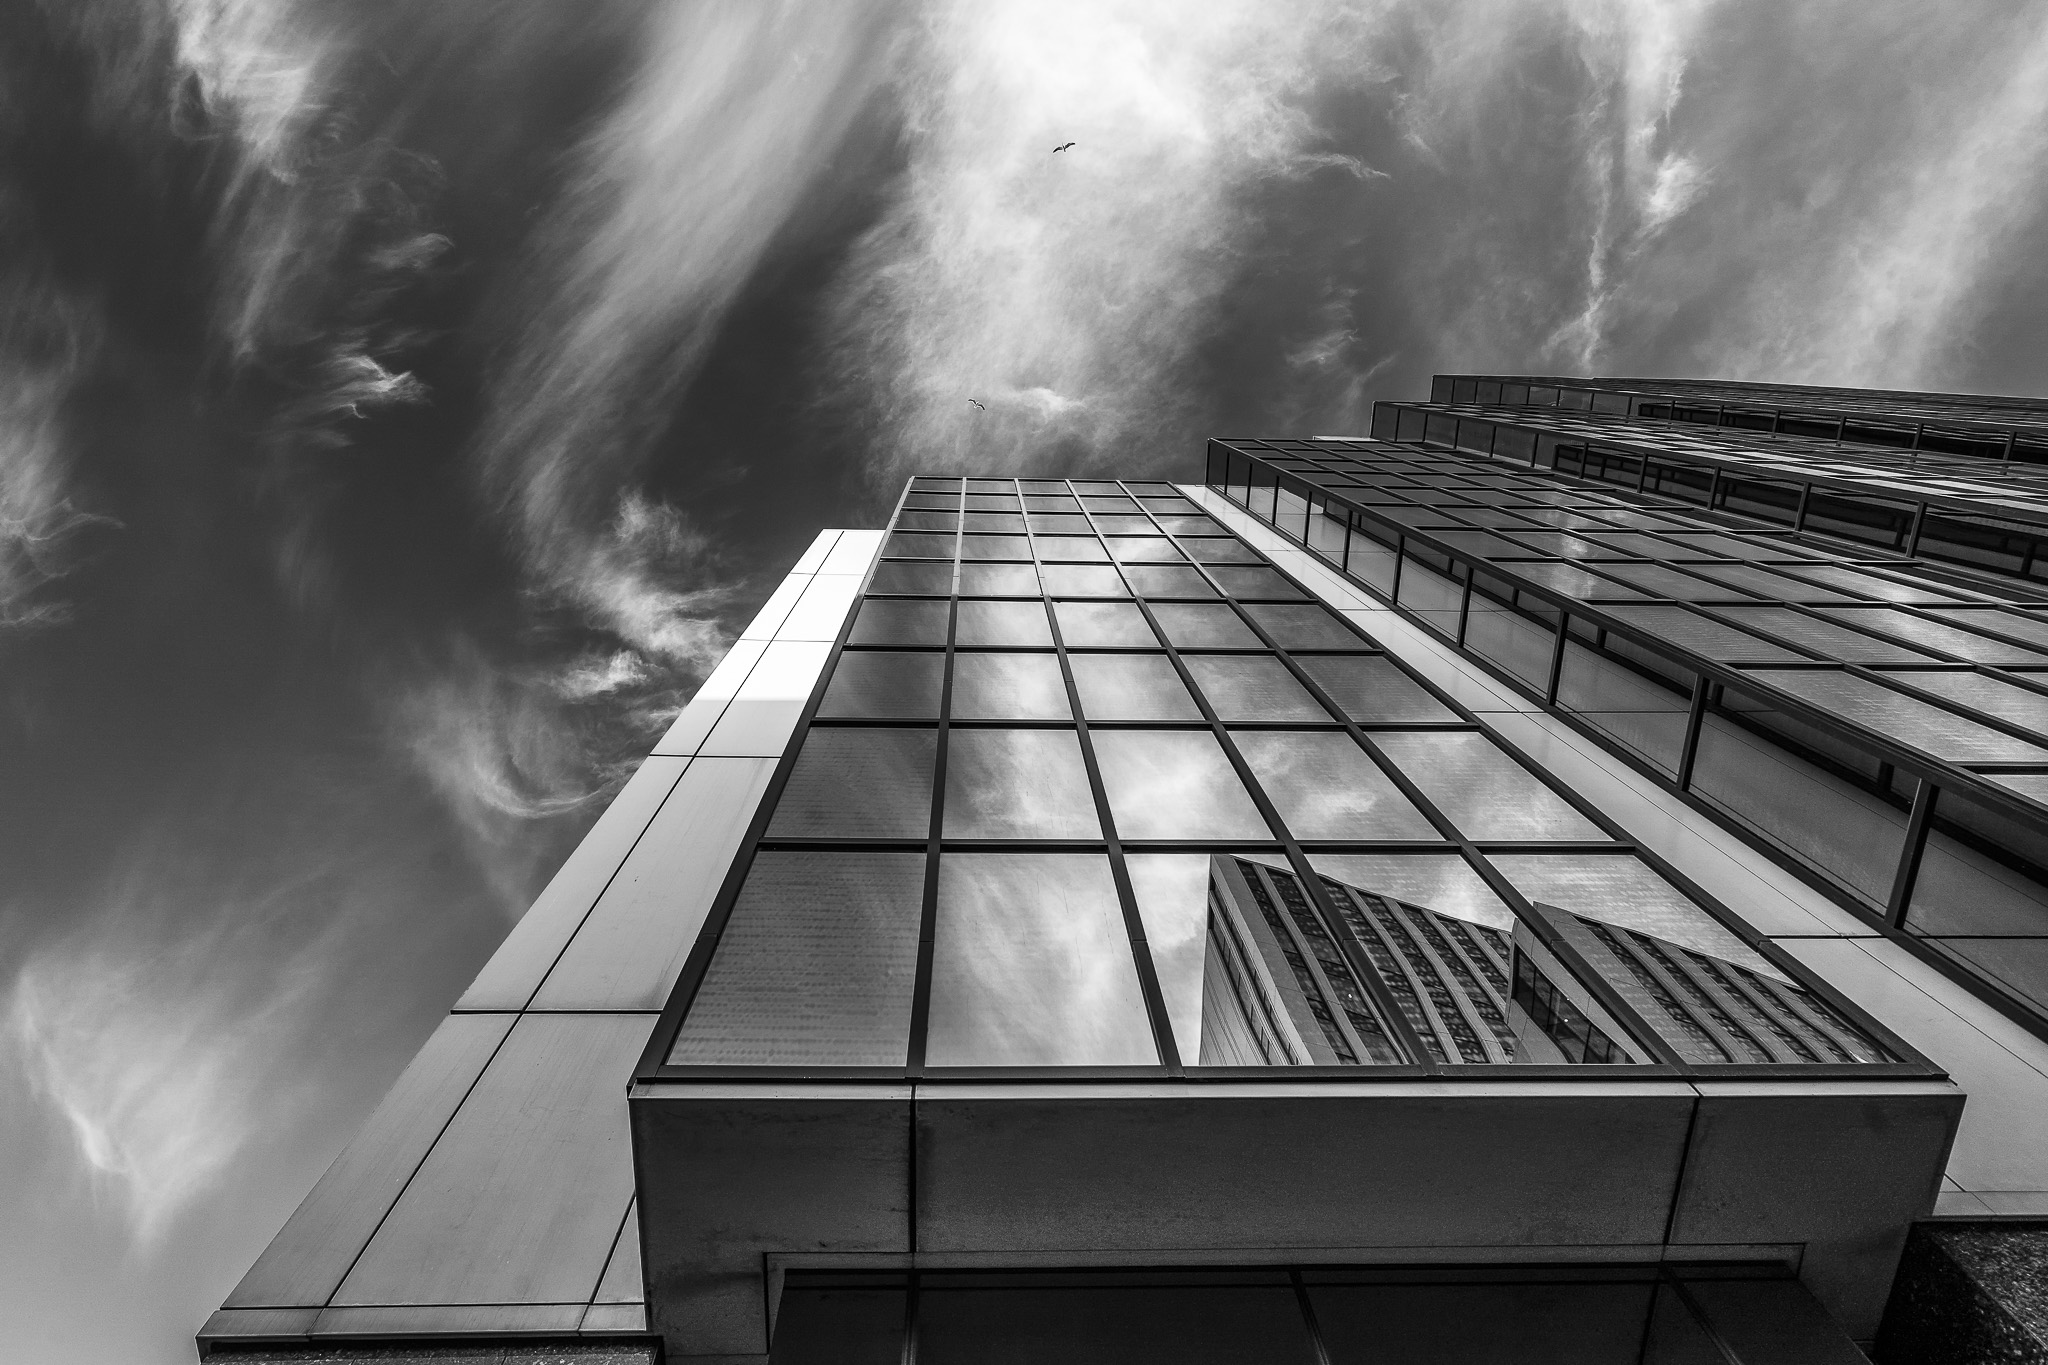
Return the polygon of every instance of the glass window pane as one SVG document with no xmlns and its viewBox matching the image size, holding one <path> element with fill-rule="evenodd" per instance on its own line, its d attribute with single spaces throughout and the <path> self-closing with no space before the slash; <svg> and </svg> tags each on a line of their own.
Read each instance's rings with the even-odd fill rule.
<svg viewBox="0 0 2048 1365">
<path fill-rule="evenodd" d="M 962 559 L 1023 560 L 1030 558 L 1028 541 L 1023 535 L 967 535 L 962 538 Z"/>
<path fill-rule="evenodd" d="M 2048 749 L 2007 735 L 1856 675 L 1832 670 L 1757 670 L 1752 675 L 1815 705 L 1933 755 L 1958 762 L 2048 763 Z"/>
<path fill-rule="evenodd" d="M 1205 515 L 1162 515 L 1157 520 L 1164 531 L 1177 535 L 1194 535 L 1205 536 L 1216 535 L 1222 531 L 1221 526 Z"/>
<path fill-rule="evenodd" d="M 1147 517 L 1139 515 L 1098 514 L 1094 515 L 1094 522 L 1098 530 L 1109 535 L 1148 534 L 1156 532 L 1155 524 Z"/>
<path fill-rule="evenodd" d="M 1184 1060 L 1199 1057 L 1205 974 L 1208 961 L 1208 910 L 1211 854 L 1205 853 L 1136 853 L 1127 855 L 1127 866 L 1163 1002 L 1177 1046 Z"/>
<path fill-rule="evenodd" d="M 1387 755 L 1467 836 L 1476 840 L 1608 840 L 1608 835 L 1483 734 L 1475 731 L 1434 731 L 1426 732 L 1377 732 L 1373 737 Z"/>
<path fill-rule="evenodd" d="M 897 516 L 895 528 L 905 530 L 949 531 L 956 528 L 959 522 L 957 514 L 950 512 L 924 511 L 913 511 L 906 510 Z"/>
<path fill-rule="evenodd" d="M 1108 543 L 1111 554 L 1120 563 L 1180 563 L 1183 557 L 1170 541 L 1160 536 L 1113 536 Z"/>
<path fill-rule="evenodd" d="M 1188 566 L 1136 565 L 1125 568 L 1125 576 L 1136 592 L 1149 598 L 1213 599 L 1218 595 L 1215 589 L 1199 572 Z"/>
<path fill-rule="evenodd" d="M 2019 822 L 1950 788 L 1940 792 L 1934 810 L 1935 819 L 1909 903 L 1906 925 L 1916 934 L 1937 935 L 2048 937 L 2048 840 Z M 1974 955 L 1995 946 L 1987 940 Z"/>
<path fill-rule="evenodd" d="M 807 1285 L 801 1275 L 792 1274 L 785 1285 L 776 1317 L 770 1365 L 902 1365 L 905 1318 L 905 1291 L 900 1288 L 873 1288 Z"/>
<path fill-rule="evenodd" d="M 1038 1066 L 1153 1065 L 1158 1061 L 1108 860 L 1101 854 L 946 853 L 941 855 L 926 1058 L 932 1066 Z"/>
<path fill-rule="evenodd" d="M 962 528 L 968 532 L 985 532 L 1022 534 L 1026 528 L 1022 513 L 1006 514 L 985 512 L 967 513 L 962 520 Z"/>
<path fill-rule="evenodd" d="M 1210 567 L 1210 572 L 1226 592 L 1243 599 L 1262 598 L 1299 600 L 1308 596 L 1276 570 L 1262 566 L 1255 567 L 1222 565 Z"/>
<path fill-rule="evenodd" d="M 963 647 L 996 646 L 1050 646 L 1051 634 L 1042 601 L 991 602 L 962 600 L 959 604 L 956 626 L 956 645 Z"/>
<path fill-rule="evenodd" d="M 1019 505 L 1015 496 L 1003 494 L 978 493 L 970 490 L 966 499 L 966 506 L 969 511 L 1015 511 Z"/>
<path fill-rule="evenodd" d="M 870 599 L 862 604 L 848 643 L 867 645 L 920 645 L 941 646 L 945 644 L 950 605 L 947 601 L 879 601 Z"/>
<path fill-rule="evenodd" d="M 1389 777 L 1343 732 L 1242 731 L 1233 733 L 1233 740 L 1295 838 L 1307 840 L 1434 840 L 1440 837 L 1424 815 L 1402 796 Z"/>
<path fill-rule="evenodd" d="M 1049 564 L 1042 566 L 1041 573 L 1047 593 L 1058 596 L 1097 597 L 1122 597 L 1128 594 L 1121 577 L 1114 568 L 1103 566 Z"/>
<path fill-rule="evenodd" d="M 1281 648 L 1292 650 L 1359 650 L 1371 647 L 1339 617 L 1322 606 L 1314 604 L 1299 605 L 1251 603 L 1245 609 Z"/>
<path fill-rule="evenodd" d="M 1309 856 L 1314 869 L 1332 879 L 1463 919 L 1475 921 L 1508 933 L 1516 922 L 1513 913 L 1461 855 L 1452 853 L 1337 853 L 1317 851 Z"/>
<path fill-rule="evenodd" d="M 822 717 L 935 718 L 938 712 L 943 664 L 943 654 L 848 651 L 842 653 L 817 713 Z"/>
<path fill-rule="evenodd" d="M 955 719 L 1035 719 L 1064 720 L 1070 718 L 1070 709 L 1057 657 L 1050 654 L 955 654 L 951 717 Z"/>
<path fill-rule="evenodd" d="M 1203 731 L 1102 731 L 1091 733 L 1108 799 L 1121 839 L 1264 839 L 1273 837 L 1211 732 Z"/>
<path fill-rule="evenodd" d="M 1545 853 L 1488 854 L 1490 860 L 1527 899 L 1672 942 L 1780 980 L 1784 976 L 1705 910 L 1631 854 Z"/>
<path fill-rule="evenodd" d="M 883 562 L 877 566 L 869 585 L 870 592 L 930 595 L 946 595 L 952 590 L 952 566 L 948 564 L 905 562 Z"/>
<path fill-rule="evenodd" d="M 1458 716 L 1388 658 L 1356 655 L 1307 655 L 1298 661 L 1324 690 L 1349 719 L 1363 723 L 1455 722 Z"/>
<path fill-rule="evenodd" d="M 953 559 L 955 538 L 949 535 L 897 532 L 888 537 L 884 553 L 890 557 L 903 558 Z"/>
<path fill-rule="evenodd" d="M 1092 536 L 1041 536 L 1034 539 L 1039 558 L 1048 563 L 1075 562 L 1107 562 L 1108 555 L 1100 540 Z"/>
<path fill-rule="evenodd" d="M 1028 564 L 965 563 L 960 566 L 960 590 L 961 595 L 1037 597 L 1041 594 L 1035 567 Z"/>
<path fill-rule="evenodd" d="M 1074 497 L 1059 495 L 1033 495 L 1024 499 L 1028 511 L 1034 512 L 1079 514 L 1079 503 Z"/>
<path fill-rule="evenodd" d="M 1183 662 L 1218 715 L 1223 721 L 1274 721 L 1301 720 L 1325 722 L 1331 718 L 1278 658 L 1269 655 L 1210 656 L 1190 655 Z"/>
<path fill-rule="evenodd" d="M 822 727 L 809 730 L 769 827 L 770 835 L 790 837 L 879 838 L 926 838 L 929 832 L 931 783 L 936 744 L 935 732 L 927 729 L 860 728 L 852 729 Z"/>
<path fill-rule="evenodd" d="M 1256 565 L 1265 563 L 1263 558 L 1253 549 L 1234 538 L 1189 538 L 1180 541 L 1181 548 L 1193 559 L 1204 564 L 1239 564 Z"/>
<path fill-rule="evenodd" d="M 1263 644 L 1249 626 L 1227 605 L 1162 603 L 1153 607 L 1153 613 L 1170 642 L 1178 648 L 1262 648 Z"/>
<path fill-rule="evenodd" d="M 1027 517 L 1029 529 L 1038 535 L 1057 534 L 1092 535 L 1094 529 L 1087 518 L 1079 515 L 1043 514 L 1034 513 Z"/>
<path fill-rule="evenodd" d="M 1246 1288 L 1240 1271 L 1237 1284 L 1190 1286 L 1134 1285 L 948 1289 L 929 1281 L 920 1299 L 919 1365 L 1191 1365 L 1312 1365 L 1316 1358 L 1291 1289 L 1278 1285 Z"/>
<path fill-rule="evenodd" d="M 1091 721 L 1180 720 L 1199 721 L 1202 715 L 1166 655 L 1156 654 L 1082 654 L 1070 656 L 1069 662 L 1085 716 Z"/>
<path fill-rule="evenodd" d="M 954 729 L 949 733 L 943 830 L 946 838 L 1027 839 L 1100 839 L 1101 833 L 1076 734 L 1070 730 Z"/>
<path fill-rule="evenodd" d="M 906 1058 L 918 947 L 925 862 L 923 853 L 764 851 L 757 855 L 668 1061 L 674 1064 L 836 1065 L 902 1065 Z"/>
<path fill-rule="evenodd" d="M 1063 601 L 1053 604 L 1064 644 L 1070 648 L 1107 647 L 1157 648 L 1159 642 L 1138 606 L 1128 602 L 1098 602 Z"/>
</svg>

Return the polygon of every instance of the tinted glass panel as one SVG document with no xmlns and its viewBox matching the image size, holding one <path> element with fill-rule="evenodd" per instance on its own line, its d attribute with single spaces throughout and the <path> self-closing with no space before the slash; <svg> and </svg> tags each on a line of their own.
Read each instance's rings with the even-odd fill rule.
<svg viewBox="0 0 2048 1365">
<path fill-rule="evenodd" d="M 1177 720 L 1200 721 L 1201 714 L 1165 654 L 1138 655 L 1080 654 L 1068 658 L 1084 713 L 1090 721 Z"/>
<path fill-rule="evenodd" d="M 938 559 L 951 559 L 954 555 L 955 536 L 905 532 L 895 532 L 888 537 L 884 553 L 890 557 Z"/>
<path fill-rule="evenodd" d="M 1085 597 L 1120 597 L 1128 595 L 1122 579 L 1114 568 L 1103 566 L 1049 564 L 1042 566 L 1041 575 L 1047 592 L 1054 595 Z"/>
<path fill-rule="evenodd" d="M 1352 655 L 1309 655 L 1299 660 L 1302 666 L 1330 696 L 1348 718 L 1363 723 L 1455 721 L 1457 716 L 1387 658 Z"/>
<path fill-rule="evenodd" d="M 927 594 L 945 595 L 952 590 L 952 566 L 947 564 L 900 562 L 885 562 L 877 566 L 870 584 L 870 591 L 881 593 Z"/>
<path fill-rule="evenodd" d="M 946 853 L 941 857 L 926 1061 L 935 1066 L 1153 1065 L 1157 1058 L 1108 861 L 1100 854 Z"/>
<path fill-rule="evenodd" d="M 1132 563 L 1178 563 L 1184 558 L 1166 538 L 1157 536 L 1139 537 L 1111 537 L 1109 548 L 1114 558 L 1121 562 Z"/>
<path fill-rule="evenodd" d="M 1140 594 L 1152 598 L 1206 599 L 1217 597 L 1217 592 L 1199 572 L 1188 566 L 1137 565 L 1126 568 L 1125 575 L 1133 589 Z"/>
<path fill-rule="evenodd" d="M 955 729 L 950 733 L 946 774 L 945 837 L 952 838 L 1028 839 L 1097 839 L 1100 830 L 1076 735 L 1072 730 Z"/>
<path fill-rule="evenodd" d="M 1177 648 L 1262 648 L 1262 642 L 1228 605 L 1162 603 L 1152 607 L 1153 613 L 1167 637 Z"/>
<path fill-rule="evenodd" d="M 965 535 L 962 540 L 961 554 L 963 559 L 1008 559 L 1021 560 L 1030 558 L 1028 541 L 1022 536 L 986 535 Z"/>
<path fill-rule="evenodd" d="M 963 595 L 1014 596 L 1038 596 L 1040 591 L 1036 569 L 1030 564 L 967 563 L 961 566 L 959 591 Z"/>
<path fill-rule="evenodd" d="M 1483 734 L 1473 731 L 1435 731 L 1410 733 L 1380 732 L 1373 737 L 1386 753 L 1467 836 L 1477 840 L 1556 839 L 1605 841 L 1605 834 Z"/>
<path fill-rule="evenodd" d="M 849 643 L 880 645 L 920 645 L 941 646 L 945 645 L 950 603 L 943 601 L 869 601 L 862 604 L 849 638 Z"/>
<path fill-rule="evenodd" d="M 773 1365 L 902 1365 L 905 1292 L 898 1288 L 816 1287 L 804 1285 L 793 1275 L 781 1295 L 770 1359 Z"/>
<path fill-rule="evenodd" d="M 936 740 L 934 731 L 923 729 L 849 729 L 815 728 L 809 732 L 769 826 L 769 834 L 789 837 L 926 838 L 929 832 L 931 783 Z"/>
<path fill-rule="evenodd" d="M 1272 721 L 1295 720 L 1328 721 L 1330 717 L 1279 659 L 1271 655 L 1192 656 L 1185 659 L 1186 666 L 1220 718 L 1226 721 Z"/>
<path fill-rule="evenodd" d="M 1223 565 L 1211 567 L 1210 572 L 1226 592 L 1241 598 L 1303 599 L 1306 595 L 1277 571 L 1266 567 L 1243 567 Z"/>
<path fill-rule="evenodd" d="M 1310 604 L 1298 605 L 1251 603 L 1245 609 L 1273 637 L 1276 644 L 1289 650 L 1314 650 L 1323 649 L 1352 650 L 1369 648 L 1368 644 L 1338 617 L 1320 605 Z"/>
<path fill-rule="evenodd" d="M 1291 1290 L 1282 1286 L 1251 1288 L 1128 1287 L 924 1291 L 918 1357 L 920 1365 L 1249 1365 L 1314 1365 L 1315 1357 Z"/>
<path fill-rule="evenodd" d="M 1119 837 L 1130 839 L 1262 839 L 1272 837 L 1213 735 L 1208 731 L 1102 731 L 1091 734 Z"/>
<path fill-rule="evenodd" d="M 1046 562 L 1107 562 L 1108 555 L 1101 541 L 1091 536 L 1042 536 L 1034 539 L 1039 557 Z"/>
<path fill-rule="evenodd" d="M 1181 547 L 1192 559 L 1207 564 L 1260 564 L 1264 562 L 1257 552 L 1236 539 L 1202 538 L 1181 540 Z"/>
<path fill-rule="evenodd" d="M 1070 709 L 1057 657 L 1049 654 L 992 654 L 960 653 L 955 656 L 951 717 L 955 719 L 1068 719 Z"/>
<path fill-rule="evenodd" d="M 935 718 L 938 713 L 943 658 L 941 654 L 847 651 L 839 658 L 818 713 L 822 717 L 860 717 Z"/>
<path fill-rule="evenodd" d="M 1234 734 L 1234 741 L 1292 833 L 1301 840 L 1433 840 L 1440 837 L 1421 812 L 1403 797 L 1393 783 L 1346 734 L 1339 732 L 1247 731 Z"/>
<path fill-rule="evenodd" d="M 1103 647 L 1128 647 L 1157 648 L 1159 642 L 1138 606 L 1127 602 L 1096 602 L 1063 601 L 1053 604 L 1063 641 L 1070 648 Z"/>
<path fill-rule="evenodd" d="M 901 1065 L 906 1058 L 924 875 L 923 853 L 765 852 L 756 858 L 669 1059 L 672 1064 Z"/>
<path fill-rule="evenodd" d="M 1050 629 L 1042 602 L 992 602 L 964 601 L 959 603 L 956 630 L 956 644 L 963 647 L 982 646 L 1049 646 L 1052 642 Z"/>
</svg>

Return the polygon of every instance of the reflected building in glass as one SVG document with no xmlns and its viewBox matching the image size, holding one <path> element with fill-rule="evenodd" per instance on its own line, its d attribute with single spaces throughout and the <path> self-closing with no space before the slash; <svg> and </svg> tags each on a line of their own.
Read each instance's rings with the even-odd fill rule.
<svg viewBox="0 0 2048 1365">
<path fill-rule="evenodd" d="M 2017 1115 L 2048 1112 L 2048 1048 L 2031 1029 L 2031 777 L 2048 784 L 2048 743 L 2029 708 L 2034 557 L 2005 527 L 2027 525 L 2034 409 L 1993 400 L 1727 386 L 1457 379 L 1424 404 L 1380 405 L 1372 438 L 1212 442 L 1205 481 L 913 478 L 885 531 L 825 531 L 200 1338 L 209 1352 L 285 1360 L 486 1344 L 499 1357 L 849 1361 L 1143 1360 L 1773 1362 L 1919 1358 L 2006 1292 L 1956 1229 L 2048 1207 L 2048 1158 L 2014 1130 Z"/>
</svg>

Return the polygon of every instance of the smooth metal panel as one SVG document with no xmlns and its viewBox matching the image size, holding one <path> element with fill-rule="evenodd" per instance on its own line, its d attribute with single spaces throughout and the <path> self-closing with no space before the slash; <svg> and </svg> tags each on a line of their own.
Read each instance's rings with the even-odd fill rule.
<svg viewBox="0 0 2048 1365">
<path fill-rule="evenodd" d="M 903 1085 L 737 1085 L 636 1087 L 631 1107 L 646 1243 L 650 1318 L 674 1355 L 757 1354 L 767 1351 L 768 1295 L 765 1256 L 779 1251 L 902 1253 L 909 1251 L 910 1087 Z"/>
<path fill-rule="evenodd" d="M 580 1331 L 587 1335 L 625 1333 L 638 1334 L 647 1332 L 647 1315 L 643 1305 L 637 1302 L 630 1304 L 593 1304 L 585 1311 Z"/>
<path fill-rule="evenodd" d="M 775 639 L 829 641 L 836 638 L 848 612 L 859 595 L 862 579 L 855 575 L 821 575 L 813 577 L 803 595 L 776 632 Z"/>
<path fill-rule="evenodd" d="M 885 531 L 871 529 L 841 530 L 839 540 L 820 568 L 819 573 L 864 575 L 875 557 L 885 536 Z"/>
<path fill-rule="evenodd" d="M 843 533 L 836 529 L 826 529 L 818 532 L 812 543 L 791 567 L 791 573 L 812 574 L 820 572 L 830 552 L 834 549 Z"/>
<path fill-rule="evenodd" d="M 456 1010 L 518 1010 L 525 1006 L 684 772 L 689 759 L 653 755 L 642 763 L 497 950 L 455 1006 Z"/>
<path fill-rule="evenodd" d="M 1780 1241 L 1805 1242 L 1800 1278 L 1855 1338 L 1869 1339 L 1876 1330 L 1910 1222 L 1931 1212 L 1964 1100 L 1961 1089 L 1943 1082 L 1813 1082 L 1699 1083 L 1700 1101 L 1669 1236 L 1676 1255 L 1685 1244 Z"/>
<path fill-rule="evenodd" d="M 523 1015 L 335 1295 L 334 1305 L 576 1304 L 566 1325 L 573 1330 L 598 1283 L 633 1189 L 624 1089 L 655 1020 L 649 1015 L 530 1015 Z"/>
<path fill-rule="evenodd" d="M 358 1133 L 343 1150 L 226 1301 L 225 1308 L 318 1306 L 325 1304 L 425 1156 L 515 1021 L 510 1014 L 461 1014 L 444 1018 Z"/>
<path fill-rule="evenodd" d="M 220 1309 L 210 1316 L 197 1335 L 200 1342 L 298 1337 L 310 1332 L 320 1311 L 317 1307 L 297 1308 L 241 1309 Z"/>
<path fill-rule="evenodd" d="M 768 640 L 741 639 L 736 641 L 652 751 L 657 754 L 686 755 L 695 753 L 720 718 L 766 649 Z"/>
<path fill-rule="evenodd" d="M 703 755 L 779 757 L 803 710 L 811 691 L 832 650 L 829 641 L 777 640 L 771 643 L 699 750 Z"/>
<path fill-rule="evenodd" d="M 641 1304 L 643 1300 L 643 1283 L 637 1199 L 630 1203 L 611 1254 L 593 1300 L 597 1304 Z"/>
<path fill-rule="evenodd" d="M 319 1336 L 460 1335 L 512 1334 L 576 1331 L 585 1313 L 585 1305 L 580 1303 L 551 1304 L 431 1305 L 333 1307 L 322 1312 L 313 1331 Z"/>
<path fill-rule="evenodd" d="M 772 638 L 811 581 L 813 575 L 790 573 L 776 588 L 741 635 L 741 639 L 767 640 Z"/>
<path fill-rule="evenodd" d="M 658 1010 L 663 1006 L 775 767 L 773 758 L 699 758 L 691 764 L 537 993 L 532 1008 L 543 1010 Z"/>
<path fill-rule="evenodd" d="M 1114 1252 L 1141 1255 L 1195 1251 L 1377 1246 L 1427 1247 L 1652 1244 L 1662 1241 L 1694 1097 L 1681 1083 L 1555 1086 L 1398 1081 L 1373 1087 L 1344 1084 L 1083 1086 L 920 1088 L 917 1106 L 918 1245 L 921 1252 Z"/>
</svg>

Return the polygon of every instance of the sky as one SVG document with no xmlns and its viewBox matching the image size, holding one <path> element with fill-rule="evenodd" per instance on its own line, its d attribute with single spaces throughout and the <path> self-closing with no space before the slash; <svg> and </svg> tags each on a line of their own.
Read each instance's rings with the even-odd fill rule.
<svg viewBox="0 0 2048 1365">
<path fill-rule="evenodd" d="M 1443 371 L 1693 376 L 2031 394 L 2048 391 L 2048 6 L 1765 1 L 910 0 L 0 0 L 0 1311 L 7 1357 L 191 1361 L 191 1339 L 819 527 L 878 525 L 911 471 L 1198 478 L 1205 435 L 1362 434 L 1374 399 L 1422 396 Z"/>
</svg>

